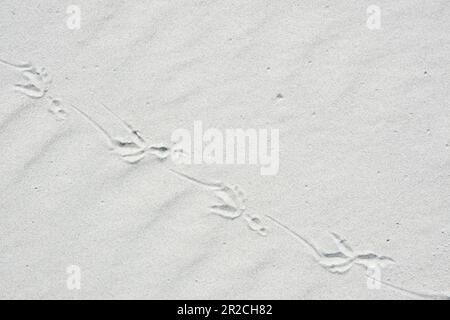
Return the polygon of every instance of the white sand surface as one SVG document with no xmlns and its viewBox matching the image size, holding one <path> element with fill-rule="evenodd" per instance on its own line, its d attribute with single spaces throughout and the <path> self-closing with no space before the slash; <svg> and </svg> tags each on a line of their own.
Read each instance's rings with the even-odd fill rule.
<svg viewBox="0 0 450 320">
<path fill-rule="evenodd" d="M 22 70 L 0 62 L 0 299 L 401 299 L 446 298 L 450 291 L 450 6 L 447 0 L 345 0 L 289 0 L 93 1 L 21 0 L 0 2 L 0 59 L 13 63 L 31 62 L 34 67 L 45 67 L 51 80 L 40 97 L 30 97 L 13 86 L 24 81 Z M 81 113 L 88 115 L 115 137 L 132 137 L 120 118 L 139 130 L 149 144 L 170 143 L 171 134 L 180 127 L 192 130 L 195 120 L 222 131 L 231 128 L 279 129 L 280 137 L 279 173 L 262 177 L 258 165 L 182 165 L 150 155 L 132 165 L 108 149 L 108 138 Z M 208 207 L 215 203 L 212 190 L 175 174 L 170 168 L 204 181 L 218 181 L 239 186 L 246 193 L 245 214 L 257 215 L 268 230 L 265 236 L 251 230 L 243 216 L 232 220 L 211 213 Z M 323 254 L 338 251 L 330 232 L 338 234 L 358 254 L 368 252 L 395 260 L 380 270 L 381 287 L 369 287 L 366 266 L 354 258 L 342 273 L 330 267 L 325 255 L 319 257 L 295 232 Z M 381 30 L 371 30 L 366 24 L 370 4 L 381 8 Z M 73 30 L 67 26 L 69 4 L 81 8 L 81 28 Z M 69 266 L 79 267 L 80 289 L 71 287 Z"/>
</svg>

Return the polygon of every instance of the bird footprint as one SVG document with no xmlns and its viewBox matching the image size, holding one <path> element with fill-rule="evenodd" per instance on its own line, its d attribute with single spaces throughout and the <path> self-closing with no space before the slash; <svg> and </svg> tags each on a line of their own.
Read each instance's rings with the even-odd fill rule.
<svg viewBox="0 0 450 320">
<path fill-rule="evenodd" d="M 386 256 L 382 256 L 371 252 L 355 252 L 350 246 L 345 239 L 341 238 L 338 234 L 331 232 L 331 236 L 338 250 L 334 252 L 325 252 L 317 247 L 311 242 L 278 220 L 269 215 L 265 215 L 271 220 L 296 238 L 308 248 L 310 249 L 316 261 L 325 269 L 332 273 L 343 274 L 349 271 L 355 264 L 363 267 L 367 270 L 377 268 L 383 268 L 390 264 L 395 263 L 394 260 Z"/>
<path fill-rule="evenodd" d="M 41 67 L 37 68 L 33 68 L 23 71 L 22 74 L 23 78 L 28 81 L 23 84 L 15 84 L 16 91 L 20 92 L 26 95 L 31 98 L 35 98 L 36 99 L 44 97 L 50 87 L 51 81 L 52 81 L 45 68 Z"/>
<path fill-rule="evenodd" d="M 73 105 L 70 106 L 76 111 L 105 136 L 110 150 L 121 157 L 125 161 L 131 164 L 137 163 L 144 159 L 147 153 L 149 153 L 161 160 L 165 159 L 171 154 L 171 149 L 162 144 L 154 145 L 148 145 L 141 133 L 120 117 L 104 104 L 102 104 L 106 111 L 108 112 L 118 119 L 121 124 L 125 127 L 128 132 L 128 138 L 122 137 L 114 136 L 106 129 L 85 112 Z"/>
<path fill-rule="evenodd" d="M 0 59 L 0 62 L 14 68 L 22 73 L 22 77 L 26 80 L 24 83 L 19 83 L 14 85 L 15 90 L 22 93 L 31 98 L 38 99 L 44 97 L 50 87 L 52 80 L 47 71 L 45 67 L 37 67 L 30 63 L 21 63 L 15 64 L 2 59 Z"/>
<path fill-rule="evenodd" d="M 215 197 L 218 202 L 210 206 L 209 207 L 211 213 L 222 217 L 226 219 L 233 220 L 237 219 L 243 216 L 249 228 L 254 231 L 263 236 L 267 235 L 267 228 L 262 223 L 260 218 L 256 215 L 247 214 L 245 203 L 247 199 L 243 190 L 238 185 L 229 185 L 222 182 L 205 182 L 172 169 L 169 169 L 174 173 L 183 178 L 200 185 L 212 191 Z"/>
</svg>

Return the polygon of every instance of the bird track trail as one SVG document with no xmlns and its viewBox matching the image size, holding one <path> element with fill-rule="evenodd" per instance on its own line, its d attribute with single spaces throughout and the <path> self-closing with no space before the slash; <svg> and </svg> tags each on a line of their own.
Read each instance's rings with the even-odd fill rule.
<svg viewBox="0 0 450 320">
<path fill-rule="evenodd" d="M 332 232 L 330 234 L 337 248 L 336 252 L 325 252 L 301 235 L 280 221 L 267 214 L 265 216 L 308 248 L 313 257 L 321 267 L 334 274 L 345 274 L 356 265 L 362 267 L 366 270 L 366 277 L 370 280 L 407 295 L 422 299 L 450 300 L 450 295 L 436 293 L 428 294 L 406 289 L 391 283 L 375 278 L 368 273 L 375 268 L 383 268 L 388 265 L 395 263 L 394 259 L 367 251 L 355 252 L 347 242 L 337 234 Z M 164 160 L 173 152 L 185 152 L 181 150 L 173 150 L 164 144 L 148 145 L 142 134 L 105 104 L 101 103 L 104 110 L 118 120 L 125 129 L 131 138 L 126 138 L 115 136 L 86 112 L 72 104 L 69 106 L 84 118 L 87 122 L 104 136 L 111 151 L 127 163 L 134 164 L 145 158 L 148 153 L 153 155 L 160 160 Z M 173 173 L 182 178 L 198 185 L 212 192 L 217 202 L 209 207 L 209 212 L 229 220 L 235 220 L 241 218 L 245 220 L 249 229 L 263 236 L 267 236 L 268 228 L 262 222 L 258 215 L 249 214 L 245 205 L 247 198 L 244 192 L 239 186 L 226 184 L 220 181 L 216 182 L 206 182 L 173 169 L 168 169 Z M 67 113 L 61 101 L 48 94 L 52 83 L 52 79 L 45 67 L 38 67 L 30 62 L 14 63 L 0 58 L 0 63 L 12 68 L 21 73 L 24 82 L 14 84 L 14 90 L 34 100 L 45 99 L 50 102 L 49 112 L 59 121 L 66 119 Z M 16 116 L 15 112 L 6 122 L 7 125 Z"/>
<path fill-rule="evenodd" d="M 147 154 L 151 154 L 161 160 L 165 159 L 170 155 L 172 151 L 184 153 L 182 150 L 173 150 L 162 143 L 153 145 L 148 145 L 140 132 L 123 119 L 110 108 L 101 103 L 104 109 L 115 118 L 117 119 L 133 138 L 128 140 L 120 137 L 115 137 L 101 125 L 85 112 L 72 104 L 69 105 L 93 126 L 101 132 L 106 138 L 111 150 L 127 162 L 133 164 L 141 161 Z M 47 110 L 59 121 L 67 119 L 67 111 L 63 108 L 61 100 L 54 98 L 48 94 L 52 80 L 45 68 L 34 66 L 31 62 L 15 63 L 0 58 L 0 63 L 8 66 L 22 73 L 22 75 L 28 82 L 14 85 L 15 90 L 33 99 L 38 99 L 45 98 L 50 101 L 51 105 Z"/>
</svg>

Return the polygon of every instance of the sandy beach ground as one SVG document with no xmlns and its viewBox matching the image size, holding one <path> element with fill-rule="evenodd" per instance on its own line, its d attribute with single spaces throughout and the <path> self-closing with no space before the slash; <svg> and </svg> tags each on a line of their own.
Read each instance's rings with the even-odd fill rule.
<svg viewBox="0 0 450 320">
<path fill-rule="evenodd" d="M 450 6 L 447 0 L 347 1 L 264 0 L 94 1 L 19 0 L 0 3 L 0 299 L 432 299 L 449 298 L 450 291 Z M 163 145 L 172 150 L 171 137 L 178 128 L 193 130 L 195 121 L 221 132 L 231 128 L 279 131 L 279 169 L 274 175 L 262 175 L 257 164 L 180 164 L 155 152 L 138 149 L 143 137 L 146 146 Z M 223 216 L 211 212 L 221 191 L 230 199 Z M 134 163 L 122 154 L 129 148 L 145 155 Z M 225 187 L 238 186 L 244 193 L 237 197 Z M 205 185 L 218 180 L 225 185 Z"/>
</svg>

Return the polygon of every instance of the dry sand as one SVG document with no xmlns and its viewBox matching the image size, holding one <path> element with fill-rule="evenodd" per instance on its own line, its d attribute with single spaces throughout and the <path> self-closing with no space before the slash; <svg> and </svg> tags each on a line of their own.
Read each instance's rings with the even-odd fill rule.
<svg viewBox="0 0 450 320">
<path fill-rule="evenodd" d="M 303 0 L 151 1 L 21 1 L 3 1 L 0 5 L 0 59 L 14 64 L 33 63 L 22 68 L 0 63 L 0 189 L 0 299 L 82 299 L 107 298 L 182 299 L 398 299 L 447 298 L 450 288 L 450 84 L 450 6 L 447 0 L 307 1 Z M 84 113 L 114 137 L 137 138 L 120 119 L 137 128 L 149 144 L 169 143 L 171 134 L 178 128 L 191 129 L 196 119 L 213 128 L 274 128 L 280 131 L 280 169 L 276 176 L 262 176 L 257 165 L 178 165 L 150 154 L 132 165 L 108 148 L 109 139 Z M 179 176 L 172 169 L 204 181 L 218 181 L 239 186 L 245 193 L 245 207 L 236 220 L 210 213 L 216 190 Z M 374 289 L 367 285 L 367 268 L 377 267 L 383 256 L 394 259 L 380 270 L 382 286 Z M 381 7 L 381 30 L 370 30 L 366 24 L 369 5 Z M 81 29 L 69 30 L 67 6 L 76 5 L 81 9 Z M 249 219 L 257 215 L 268 229 L 266 236 L 250 229 Z M 80 269 L 80 290 L 71 286 L 70 265 Z M 21 89 L 14 84 L 24 83 L 26 75 L 34 86 Z M 332 239 L 332 232 L 348 242 Z"/>
</svg>

